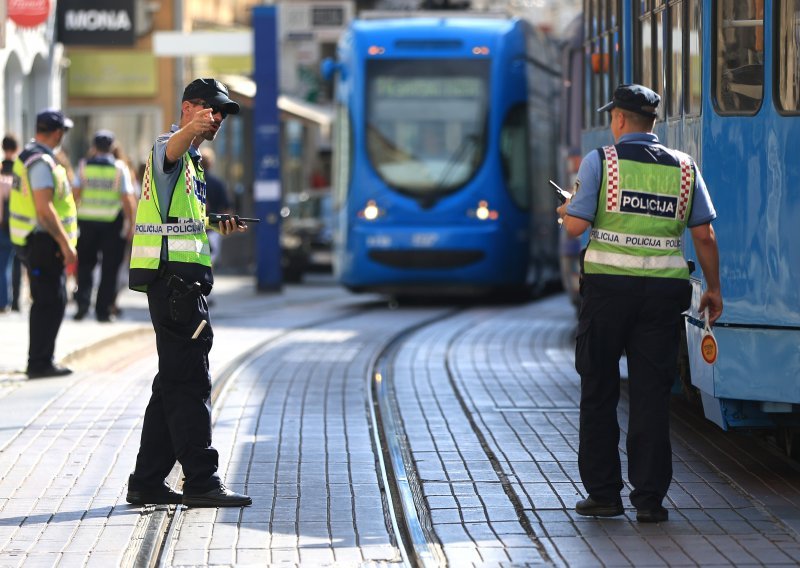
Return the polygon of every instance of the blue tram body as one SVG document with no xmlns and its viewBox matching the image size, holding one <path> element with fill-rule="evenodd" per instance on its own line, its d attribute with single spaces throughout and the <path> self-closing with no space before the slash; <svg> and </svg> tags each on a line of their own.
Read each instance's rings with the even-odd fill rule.
<svg viewBox="0 0 800 568">
<path fill-rule="evenodd" d="M 541 285 L 558 277 L 557 234 L 554 218 L 554 200 L 546 183 L 556 164 L 556 149 L 552 143 L 558 117 L 552 109 L 558 100 L 556 75 L 526 61 L 533 44 L 547 45 L 521 20 L 470 18 L 406 18 L 393 20 L 356 20 L 340 40 L 336 63 L 328 62 L 327 75 L 335 74 L 336 121 L 334 135 L 334 273 L 342 284 L 354 291 L 376 291 L 395 294 L 450 293 L 519 290 L 532 283 Z M 529 89 L 529 74 L 542 75 L 539 92 Z M 547 46 L 536 55 L 546 61 Z M 533 149 L 530 138 L 541 142 Z"/>
<path fill-rule="evenodd" d="M 585 3 L 589 39 L 585 44 L 585 55 L 595 54 L 604 34 L 620 38 L 609 55 L 612 80 L 605 81 L 587 64 L 585 80 L 600 90 L 586 89 L 584 151 L 613 142 L 602 117 L 589 116 L 600 101 L 609 99 L 614 82 L 639 82 L 663 93 L 661 115 L 654 129 L 663 143 L 691 153 L 698 161 L 719 217 L 712 223 L 718 239 L 724 311 L 713 331 L 719 346 L 719 358 L 713 366 L 703 362 L 699 348 L 703 332 L 696 310 L 703 285 L 699 267 L 693 277 L 694 297 L 686 325 L 691 384 L 700 391 L 705 416 L 723 428 L 776 426 L 795 431 L 800 421 L 800 282 L 800 161 L 795 153 L 800 146 L 800 20 L 796 15 L 800 2 L 772 0 L 685 0 L 647 4 L 629 0 Z M 694 258 L 691 239 L 687 239 L 686 258 Z M 610 24 L 604 32 L 596 16 Z"/>
</svg>

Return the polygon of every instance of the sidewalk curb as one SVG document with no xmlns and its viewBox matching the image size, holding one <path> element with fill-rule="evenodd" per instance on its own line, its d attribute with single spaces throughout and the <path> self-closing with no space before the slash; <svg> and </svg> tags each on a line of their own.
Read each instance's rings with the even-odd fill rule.
<svg viewBox="0 0 800 568">
<path fill-rule="evenodd" d="M 60 363 L 65 365 L 72 364 L 87 357 L 92 355 L 93 352 L 113 346 L 124 341 L 129 341 L 154 335 L 154 331 L 151 325 L 143 325 L 138 327 L 119 332 L 82 347 L 80 347 L 67 354 L 61 359 Z"/>
</svg>

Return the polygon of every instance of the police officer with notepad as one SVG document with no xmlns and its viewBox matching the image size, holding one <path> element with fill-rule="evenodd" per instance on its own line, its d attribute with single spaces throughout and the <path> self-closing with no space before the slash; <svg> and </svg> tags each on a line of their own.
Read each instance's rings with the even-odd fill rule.
<svg viewBox="0 0 800 568">
<path fill-rule="evenodd" d="M 143 423 L 140 447 L 134 471 L 129 479 L 126 501 L 133 504 L 183 504 L 192 507 L 244 506 L 252 504 L 250 497 L 228 490 L 217 475 L 218 453 L 211 445 L 211 385 L 208 357 L 213 338 L 206 298 L 213 285 L 209 244 L 206 234 L 205 183 L 198 148 L 202 142 L 213 140 L 227 115 L 239 113 L 239 105 L 229 98 L 227 87 L 215 79 L 196 79 L 185 88 L 182 99 L 180 121 L 167 133 L 158 137 L 147 161 L 138 209 L 130 263 L 129 284 L 132 289 L 147 292 L 149 309 L 156 336 L 159 364 Z M 182 465 L 184 477 L 183 495 L 164 483 L 176 460 Z M 245 225 L 227 219 L 216 226 L 223 235 L 247 229 Z"/>
<path fill-rule="evenodd" d="M 619 361 L 624 352 L 628 357 L 630 412 L 627 437 L 628 477 L 633 489 L 630 495 L 639 522 L 659 522 L 668 520 L 668 510 L 662 505 L 672 478 L 669 414 L 670 391 L 676 376 L 681 315 L 689 307 L 691 296 L 688 266 L 681 249 L 687 226 L 708 287 L 700 299 L 700 312 L 708 308 L 711 325 L 720 315 L 723 308 L 719 277 L 717 244 L 711 222 L 716 215 L 700 171 L 689 155 L 663 146 L 653 132 L 660 96 L 642 85 L 621 85 L 614 91 L 613 100 L 598 110 L 610 113 L 610 128 L 616 143 L 593 151 L 582 160 L 572 198 L 557 209 L 568 235 L 578 237 L 591 226 L 590 239 L 582 261 L 581 302 L 576 345 L 576 369 L 581 377 L 579 444 L 579 472 L 588 496 L 575 505 L 579 515 L 610 517 L 625 513 L 620 495 L 623 485 L 618 447 L 620 434 L 616 414 L 620 391 Z"/>
</svg>

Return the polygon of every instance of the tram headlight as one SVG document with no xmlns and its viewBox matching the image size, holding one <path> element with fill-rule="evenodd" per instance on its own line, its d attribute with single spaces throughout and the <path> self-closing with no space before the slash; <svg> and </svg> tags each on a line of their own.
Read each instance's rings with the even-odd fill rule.
<svg viewBox="0 0 800 568">
<path fill-rule="evenodd" d="M 469 209 L 466 214 L 481 221 L 492 220 L 497 220 L 499 216 L 498 212 L 490 208 L 488 202 L 484 200 L 481 200 L 475 209 Z"/>
<path fill-rule="evenodd" d="M 378 206 L 374 200 L 369 200 L 365 206 L 362 210 L 358 212 L 358 216 L 368 221 L 374 221 L 379 217 L 383 215 L 383 212 Z"/>
</svg>

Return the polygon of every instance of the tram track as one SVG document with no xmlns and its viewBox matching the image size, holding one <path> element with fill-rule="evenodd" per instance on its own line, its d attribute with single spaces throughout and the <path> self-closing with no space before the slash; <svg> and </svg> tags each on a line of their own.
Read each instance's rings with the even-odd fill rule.
<svg viewBox="0 0 800 568">
<path fill-rule="evenodd" d="M 402 427 L 397 398 L 394 392 L 391 368 L 395 355 L 406 338 L 423 327 L 436 323 L 461 311 L 457 309 L 442 316 L 421 323 L 405 330 L 392 338 L 376 356 L 371 366 L 369 396 L 369 408 L 381 476 L 387 498 L 388 514 L 402 555 L 407 565 L 417 568 L 429 568 L 446 565 L 445 557 L 433 529 L 432 523 L 425 506 L 420 483 L 414 466 L 409 444 Z"/>
<path fill-rule="evenodd" d="M 384 510 L 387 526 L 391 526 L 403 564 L 410 566 L 441 566 L 446 564 L 438 547 L 429 521 L 426 517 L 420 483 L 408 484 L 408 476 L 414 477 L 413 466 L 404 472 L 403 463 L 410 463 L 410 452 L 398 426 L 399 412 L 396 399 L 389 390 L 375 390 L 375 384 L 387 386 L 391 381 L 390 366 L 393 354 L 410 334 L 453 315 L 462 309 L 458 308 L 439 314 L 399 330 L 378 347 L 369 367 L 367 380 L 374 384 L 367 388 L 370 419 L 372 421 L 374 450 L 385 497 Z M 180 529 L 186 507 L 158 505 L 146 507 L 135 532 L 136 538 L 131 542 L 125 555 L 125 565 L 137 568 L 151 568 L 169 565 L 175 535 Z M 212 406 L 221 401 L 227 388 L 235 382 L 238 374 L 265 354 L 275 345 L 294 333 L 345 321 L 384 306 L 380 301 L 346 309 L 333 316 L 323 317 L 289 329 L 258 344 L 228 363 L 212 386 Z M 181 470 L 177 464 L 168 480 L 172 486 L 180 486 Z M 386 376 L 389 380 L 381 381 L 380 376 Z M 424 524 L 427 529 L 419 529 Z"/>
<path fill-rule="evenodd" d="M 152 568 L 165 566 L 171 547 L 172 536 L 181 522 L 185 506 L 153 505 L 146 507 L 134 533 L 137 537 L 129 545 L 125 553 L 123 565 L 135 568 Z M 238 372 L 250 362 L 255 360 L 272 345 L 280 341 L 292 333 L 306 329 L 310 329 L 360 314 L 375 307 L 374 304 L 360 304 L 355 307 L 344 310 L 349 313 L 324 317 L 294 328 L 290 328 L 262 342 L 243 353 L 226 365 L 213 383 L 210 397 L 212 406 L 216 404 L 229 384 L 234 380 Z M 182 474 L 181 467 L 177 464 L 167 480 L 171 486 L 180 487 Z"/>
</svg>

